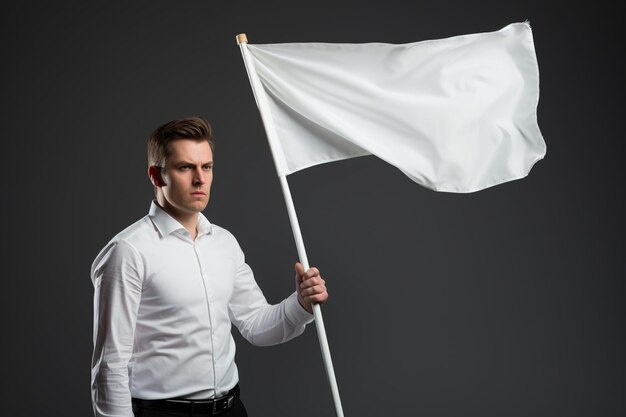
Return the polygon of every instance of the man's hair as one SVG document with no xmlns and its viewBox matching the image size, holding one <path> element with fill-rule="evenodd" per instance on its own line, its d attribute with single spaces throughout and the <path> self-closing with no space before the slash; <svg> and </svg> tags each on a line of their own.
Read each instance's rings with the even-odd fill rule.
<svg viewBox="0 0 626 417">
<path fill-rule="evenodd" d="M 196 116 L 187 118 L 171 121 L 161 126 L 154 131 L 149 138 L 147 144 L 148 165 L 152 166 L 165 167 L 165 162 L 171 152 L 169 144 L 173 141 L 183 139 L 187 139 L 194 140 L 199 142 L 204 141 L 208 142 L 213 152 L 214 146 L 212 135 L 212 130 L 210 124 L 204 117 Z"/>
</svg>

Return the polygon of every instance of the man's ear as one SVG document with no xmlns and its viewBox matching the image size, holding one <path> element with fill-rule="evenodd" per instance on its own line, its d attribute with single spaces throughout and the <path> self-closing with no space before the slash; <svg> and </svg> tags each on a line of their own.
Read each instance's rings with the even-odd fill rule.
<svg viewBox="0 0 626 417">
<path fill-rule="evenodd" d="M 156 166 L 150 166 L 148 169 L 148 174 L 151 180 L 152 184 L 156 187 L 162 187 L 166 185 L 161 175 L 161 168 Z"/>
</svg>

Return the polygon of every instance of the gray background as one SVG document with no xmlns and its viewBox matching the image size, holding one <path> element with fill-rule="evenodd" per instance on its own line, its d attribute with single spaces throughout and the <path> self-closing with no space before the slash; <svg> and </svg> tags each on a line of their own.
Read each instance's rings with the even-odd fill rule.
<svg viewBox="0 0 626 417">
<path fill-rule="evenodd" d="M 396 169 L 370 156 L 313 168 L 291 175 L 290 181 L 311 263 L 321 267 L 332 295 L 323 312 L 346 416 L 626 416 L 624 212 L 622 181 L 624 88 L 623 39 L 618 13 L 599 2 L 490 1 L 385 1 L 367 5 L 361 1 L 299 2 L 152 1 L 148 2 L 11 2 L 2 10 L 2 140 L 1 151 L 2 263 L 2 416 L 91 416 L 89 382 L 92 341 L 92 290 L 88 268 L 101 247 L 117 232 L 147 212 L 152 194 L 145 167 L 145 138 L 157 125 L 174 118 L 201 113 L 213 122 L 217 144 L 215 178 L 207 217 L 236 234 L 269 300 L 276 303 L 292 290 L 292 268 L 297 256 L 279 184 L 234 35 L 244 31 L 254 43 L 309 41 L 401 43 L 495 30 L 526 18 L 532 24 L 541 76 L 541 96 L 537 116 L 549 150 L 527 178 L 468 195 L 436 193 L 416 185 Z M 270 349 L 252 347 L 236 333 L 243 394 L 251 416 L 331 416 L 334 410 L 313 325 L 300 339 Z"/>
</svg>

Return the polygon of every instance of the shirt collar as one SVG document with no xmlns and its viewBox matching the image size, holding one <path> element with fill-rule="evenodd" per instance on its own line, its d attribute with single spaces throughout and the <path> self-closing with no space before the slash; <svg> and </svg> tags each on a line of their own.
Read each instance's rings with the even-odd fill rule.
<svg viewBox="0 0 626 417">
<path fill-rule="evenodd" d="M 197 227 L 198 235 L 199 236 L 201 236 L 205 234 L 211 234 L 212 232 L 212 225 L 206 217 L 201 213 L 199 213 L 199 218 Z"/>
<path fill-rule="evenodd" d="M 149 216 L 155 226 L 158 230 L 161 236 L 167 236 L 174 232 L 188 233 L 183 226 L 166 212 L 153 200 L 150 207 Z M 212 225 L 202 213 L 199 214 L 197 229 L 198 233 L 198 237 L 203 235 L 212 233 Z"/>
</svg>

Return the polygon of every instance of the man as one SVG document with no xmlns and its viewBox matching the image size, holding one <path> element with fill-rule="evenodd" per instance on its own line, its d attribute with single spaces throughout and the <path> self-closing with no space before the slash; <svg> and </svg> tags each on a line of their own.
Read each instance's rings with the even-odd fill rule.
<svg viewBox="0 0 626 417">
<path fill-rule="evenodd" d="M 300 263 L 296 263 L 296 291 L 279 304 L 269 305 L 257 284 L 236 240 L 228 231 L 210 223 L 201 213 L 208 203 L 213 175 L 213 144 L 210 124 L 199 116 L 170 122 L 157 129 L 148 140 L 148 174 L 155 189 L 156 198 L 152 203 L 148 215 L 119 233 L 103 249 L 93 263 L 91 274 L 94 286 L 94 349 L 92 365 L 92 399 L 95 416 L 198 416 L 219 415 L 224 417 L 247 416 L 239 397 L 238 372 L 234 361 L 235 347 L 231 332 L 232 322 L 246 339 L 256 345 L 270 345 L 284 342 L 302 334 L 306 324 L 312 321 L 312 303 L 324 303 L 328 296 L 324 281 L 315 267 L 305 271 Z"/>
</svg>

